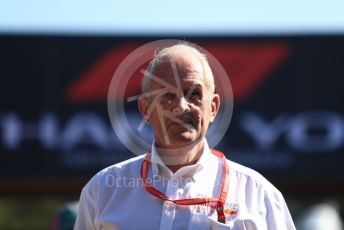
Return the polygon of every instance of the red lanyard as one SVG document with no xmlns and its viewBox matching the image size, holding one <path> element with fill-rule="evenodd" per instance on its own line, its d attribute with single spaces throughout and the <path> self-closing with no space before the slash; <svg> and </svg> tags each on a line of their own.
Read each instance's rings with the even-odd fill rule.
<svg viewBox="0 0 344 230">
<path fill-rule="evenodd" d="M 148 164 L 150 156 L 150 152 L 148 153 L 143 161 L 141 168 L 141 175 L 143 182 L 143 184 L 147 192 L 156 197 L 164 201 L 168 201 L 178 205 L 196 205 L 209 204 L 212 208 L 216 209 L 218 217 L 218 221 L 222 223 L 226 223 L 225 222 L 224 206 L 227 194 L 228 188 L 228 183 L 229 171 L 228 164 L 223 153 L 215 149 L 211 149 L 212 153 L 216 156 L 222 159 L 221 164 L 222 162 L 222 171 L 223 179 L 221 185 L 221 192 L 219 198 L 191 198 L 185 199 L 171 200 L 164 194 L 157 189 L 151 186 L 146 182 L 148 169 Z"/>
</svg>

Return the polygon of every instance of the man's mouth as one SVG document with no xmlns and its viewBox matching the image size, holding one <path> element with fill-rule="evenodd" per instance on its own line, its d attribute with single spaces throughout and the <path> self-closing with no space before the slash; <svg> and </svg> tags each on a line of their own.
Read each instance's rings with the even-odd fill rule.
<svg viewBox="0 0 344 230">
<path fill-rule="evenodd" d="M 194 128 L 195 124 L 195 120 L 194 119 L 191 115 L 187 114 L 183 114 L 183 115 L 178 116 L 168 124 L 168 127 L 174 125 L 182 126 L 183 127 L 189 129 Z"/>
</svg>

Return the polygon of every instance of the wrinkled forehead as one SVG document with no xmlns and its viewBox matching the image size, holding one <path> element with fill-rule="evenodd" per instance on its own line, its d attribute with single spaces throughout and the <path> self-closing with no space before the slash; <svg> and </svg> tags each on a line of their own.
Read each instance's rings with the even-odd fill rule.
<svg viewBox="0 0 344 230">
<path fill-rule="evenodd" d="M 200 61 L 196 58 L 191 55 L 185 54 L 176 54 L 174 55 L 169 55 L 162 58 L 157 62 L 153 72 L 154 76 L 171 84 L 175 85 L 178 80 L 183 83 L 183 82 L 192 84 L 192 82 L 199 84 L 205 84 L 204 74 L 202 65 Z M 152 84 L 157 83 L 156 81 L 152 80 Z"/>
</svg>

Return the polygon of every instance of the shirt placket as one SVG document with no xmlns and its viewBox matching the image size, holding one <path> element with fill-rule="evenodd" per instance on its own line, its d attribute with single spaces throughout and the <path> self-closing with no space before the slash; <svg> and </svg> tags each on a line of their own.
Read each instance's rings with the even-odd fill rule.
<svg viewBox="0 0 344 230">
<path fill-rule="evenodd" d="M 165 201 L 163 205 L 161 219 L 160 226 L 160 230 L 172 230 L 173 222 L 175 218 L 176 212 L 176 204 L 170 201 Z M 179 198 L 177 193 L 179 186 L 178 179 L 172 176 L 168 182 L 165 194 L 169 199 L 174 200 Z"/>
</svg>

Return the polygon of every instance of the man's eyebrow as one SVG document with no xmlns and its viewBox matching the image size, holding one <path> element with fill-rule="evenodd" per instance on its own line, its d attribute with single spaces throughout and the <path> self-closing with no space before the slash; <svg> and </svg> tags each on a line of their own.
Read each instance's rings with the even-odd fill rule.
<svg viewBox="0 0 344 230">
<path fill-rule="evenodd" d="M 203 88 L 203 86 L 199 83 L 194 83 L 196 84 L 192 84 L 190 88 L 192 87 L 195 88 Z"/>
<path fill-rule="evenodd" d="M 203 85 L 201 83 L 197 82 L 190 82 L 190 84 L 184 85 L 184 88 L 188 89 L 192 87 L 193 88 L 203 88 Z"/>
<path fill-rule="evenodd" d="M 190 69 L 192 70 L 188 70 L 185 72 L 190 73 L 200 73 L 200 71 L 196 70 L 194 70 Z"/>
<path fill-rule="evenodd" d="M 186 98 L 190 98 L 191 95 L 196 89 L 197 91 L 202 90 L 203 86 L 199 83 L 194 83 L 192 84 L 188 87 L 183 90 L 186 97 Z"/>
</svg>

